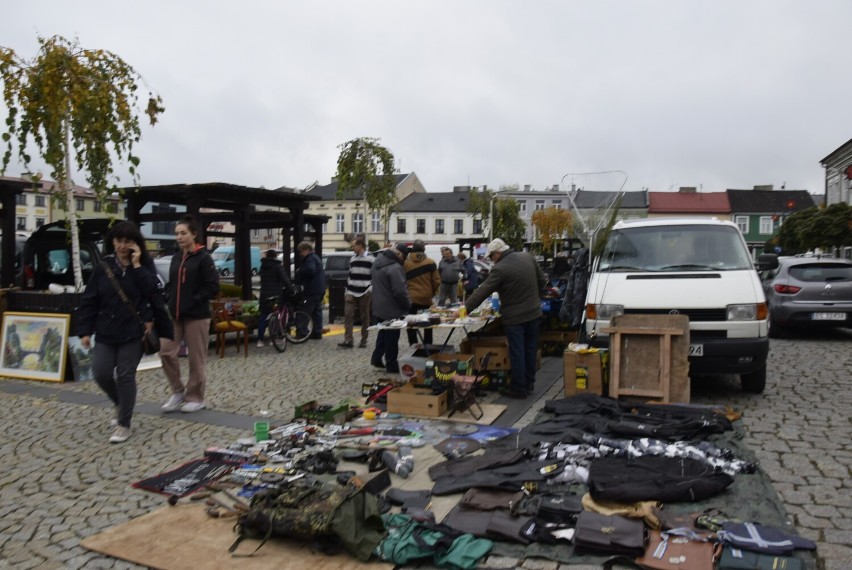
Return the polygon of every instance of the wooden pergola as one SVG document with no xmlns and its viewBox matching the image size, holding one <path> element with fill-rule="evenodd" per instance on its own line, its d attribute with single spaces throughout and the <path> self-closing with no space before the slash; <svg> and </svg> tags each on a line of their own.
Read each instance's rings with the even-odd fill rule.
<svg viewBox="0 0 852 570">
<path fill-rule="evenodd" d="M 236 266 L 235 283 L 242 284 L 242 298 L 251 299 L 250 232 L 256 229 L 279 230 L 281 234 L 285 260 L 300 242 L 307 238 L 313 238 L 316 254 L 322 255 L 322 225 L 328 221 L 329 216 L 305 214 L 308 203 L 320 199 L 287 190 L 270 190 L 223 183 L 200 183 L 134 187 L 124 188 L 124 197 L 127 202 L 126 217 L 138 224 L 157 221 L 176 221 L 187 212 L 199 222 L 199 240 L 205 243 L 207 235 L 233 237 L 235 242 Z M 33 186 L 32 182 L 21 179 L 0 178 L 0 228 L 2 232 L 0 243 L 0 286 L 7 287 L 14 286 L 15 270 L 16 197 Z M 149 203 L 185 206 L 186 212 L 170 212 L 142 213 L 142 209 Z M 215 232 L 206 230 L 213 222 L 231 222 L 235 228 L 233 232 Z M 257 206 L 278 208 L 276 210 L 258 210 Z M 296 256 L 297 268 L 302 261 Z"/>
<path fill-rule="evenodd" d="M 206 243 L 207 236 L 233 237 L 235 245 L 235 284 L 242 284 L 242 299 L 250 299 L 252 295 L 251 287 L 250 232 L 257 229 L 271 229 L 280 231 L 284 260 L 288 259 L 298 244 L 306 238 L 313 238 L 315 253 L 322 255 L 322 227 L 328 220 L 329 216 L 306 214 L 307 204 L 320 198 L 285 190 L 272 190 L 248 187 L 224 183 L 199 183 L 133 187 L 124 188 L 127 219 L 139 224 L 146 222 L 176 221 L 185 214 L 190 214 L 197 220 L 199 227 L 199 241 Z M 142 209 L 149 203 L 185 206 L 187 212 L 164 212 L 142 213 Z M 234 225 L 234 232 L 208 231 L 209 224 L 217 222 L 228 222 Z M 257 206 L 278 208 L 279 210 L 258 210 Z M 301 263 L 301 259 L 295 255 L 297 268 Z"/>
</svg>

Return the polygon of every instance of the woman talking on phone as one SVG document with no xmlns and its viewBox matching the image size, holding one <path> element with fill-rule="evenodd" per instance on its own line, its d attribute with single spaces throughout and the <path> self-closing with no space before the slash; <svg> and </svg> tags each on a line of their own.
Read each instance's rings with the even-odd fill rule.
<svg viewBox="0 0 852 570">
<path fill-rule="evenodd" d="M 139 320 L 143 320 L 145 329 L 153 328 L 153 314 L 149 301 L 159 285 L 153 263 L 146 250 L 144 240 L 136 225 L 128 221 L 119 221 L 113 225 L 104 238 L 104 260 L 94 268 L 81 299 L 77 314 L 77 333 L 84 348 L 91 348 L 91 335 L 96 335 L 93 357 L 93 373 L 96 381 L 116 407 L 115 429 L 110 438 L 110 443 L 122 443 L 130 437 L 132 417 L 137 395 L 136 370 L 143 353 L 142 340 L 144 330 Z M 124 292 L 127 302 L 119 294 L 118 287 Z"/>
</svg>

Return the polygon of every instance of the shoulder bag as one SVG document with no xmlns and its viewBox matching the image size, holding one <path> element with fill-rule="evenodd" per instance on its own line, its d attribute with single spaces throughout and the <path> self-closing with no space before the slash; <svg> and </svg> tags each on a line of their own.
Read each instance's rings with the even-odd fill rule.
<svg viewBox="0 0 852 570">
<path fill-rule="evenodd" d="M 114 288 L 119 296 L 136 318 L 143 330 L 142 342 L 144 355 L 149 355 L 156 354 L 160 349 L 160 339 L 156 332 L 153 328 L 147 329 L 144 322 L 132 305 L 126 294 L 121 286 L 118 282 L 112 270 L 106 262 L 102 260 L 101 264 Z"/>
<path fill-rule="evenodd" d="M 601 554 L 624 555 L 633 557 L 642 555 L 645 551 L 645 540 L 646 534 L 644 525 L 642 521 L 629 519 L 618 515 L 602 515 L 583 510 L 578 517 L 574 537 L 575 548 L 581 551 Z"/>
</svg>

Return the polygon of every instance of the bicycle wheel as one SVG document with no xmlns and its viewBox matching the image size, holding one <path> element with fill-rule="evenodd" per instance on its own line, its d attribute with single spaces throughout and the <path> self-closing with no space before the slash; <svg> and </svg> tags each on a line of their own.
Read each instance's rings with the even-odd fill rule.
<svg viewBox="0 0 852 570">
<path fill-rule="evenodd" d="M 309 339 L 313 332 L 313 321 L 310 314 L 301 310 L 296 310 L 290 316 L 284 334 L 289 341 L 298 344 L 304 343 Z"/>
<path fill-rule="evenodd" d="M 282 353 L 286 350 L 287 342 L 283 332 L 281 326 L 277 313 L 271 313 L 268 318 L 268 331 L 270 340 L 277 351 Z"/>
</svg>

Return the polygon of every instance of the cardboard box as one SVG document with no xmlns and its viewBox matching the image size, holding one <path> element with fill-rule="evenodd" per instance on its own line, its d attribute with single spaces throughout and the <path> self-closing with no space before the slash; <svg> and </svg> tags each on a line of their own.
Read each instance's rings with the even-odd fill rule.
<svg viewBox="0 0 852 570">
<path fill-rule="evenodd" d="M 446 391 L 436 395 L 428 388 L 419 388 L 408 383 L 390 391 L 387 396 L 387 411 L 404 415 L 436 417 L 441 416 L 448 411 L 448 395 Z"/>
<path fill-rule="evenodd" d="M 478 369 L 481 364 L 483 358 L 486 354 L 490 354 L 488 364 L 486 370 L 492 371 L 509 370 L 510 368 L 508 342 L 505 336 L 499 336 L 495 337 L 472 337 L 468 341 L 470 347 L 469 351 L 474 357 L 474 368 Z"/>
<path fill-rule="evenodd" d="M 446 346 L 431 344 L 426 347 L 420 344 L 414 346 L 403 356 L 398 357 L 398 362 L 400 370 L 399 377 L 402 382 L 410 382 L 416 379 L 417 376 L 424 377 L 425 373 L 427 357 L 432 354 L 441 353 L 454 353 L 456 349 L 452 346 Z"/>
<path fill-rule="evenodd" d="M 428 387 L 435 383 L 449 385 L 454 375 L 470 375 L 473 371 L 473 363 L 474 355 L 461 353 L 438 353 L 427 357 L 425 365 L 424 382 Z"/>
<path fill-rule="evenodd" d="M 582 354 L 566 350 L 563 357 L 564 367 L 564 392 L 567 397 L 580 393 L 593 393 L 597 395 L 603 395 L 604 373 L 604 368 L 602 364 L 601 353 L 594 353 Z"/>
</svg>

